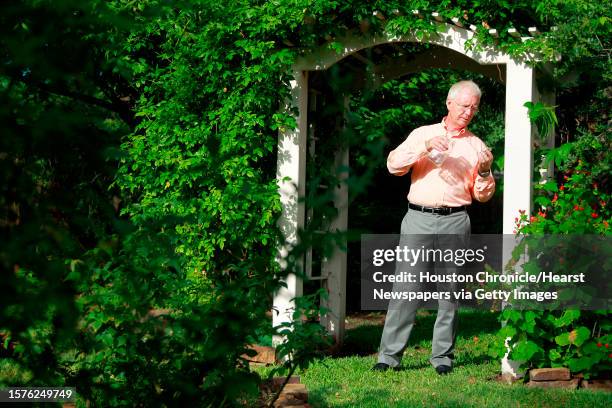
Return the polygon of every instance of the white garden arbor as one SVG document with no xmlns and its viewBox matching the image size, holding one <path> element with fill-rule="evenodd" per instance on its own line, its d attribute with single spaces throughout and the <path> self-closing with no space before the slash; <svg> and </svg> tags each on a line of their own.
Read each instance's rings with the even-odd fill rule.
<svg viewBox="0 0 612 408">
<path fill-rule="evenodd" d="M 309 92 L 309 72 L 324 70 L 345 58 L 362 50 L 380 45 L 406 42 L 437 45 L 430 53 L 408 61 L 392 60 L 374 67 L 374 75 L 382 82 L 425 68 L 448 66 L 449 60 L 457 63 L 456 53 L 464 55 L 462 68 L 490 75 L 505 76 L 505 145 L 503 209 L 503 234 L 512 234 L 514 227 L 514 219 L 521 210 L 531 211 L 532 196 L 533 144 L 536 132 L 528 117 L 527 109 L 523 106 L 526 101 L 542 101 L 553 105 L 555 95 L 541 95 L 535 85 L 536 73 L 534 68 L 494 48 L 488 48 L 478 51 L 466 50 L 466 44 L 474 35 L 474 25 L 469 29 L 454 20 L 452 24 L 446 22 L 433 12 L 431 23 L 437 25 L 437 32 L 432 34 L 396 36 L 389 34 L 368 35 L 358 31 L 354 34 L 334 40 L 343 45 L 340 52 L 324 46 L 299 59 L 294 66 L 294 78 L 291 82 L 292 99 L 289 103 L 298 110 L 296 129 L 279 132 L 277 176 L 283 208 L 282 216 L 279 224 L 289 247 L 297 243 L 299 230 L 304 227 L 307 215 L 304 203 L 300 198 L 305 196 L 307 150 L 307 143 L 309 128 L 308 116 Z M 347 253 L 338 248 L 331 257 L 322 262 L 320 279 L 329 296 L 324 306 L 331 311 L 321 322 L 338 343 L 342 341 L 344 331 L 346 292 Z M 289 275 L 286 281 L 287 287 L 279 291 L 274 298 L 273 326 L 291 320 L 295 297 L 302 295 L 303 289 L 302 281 L 294 275 Z M 340 214 L 332 223 L 330 230 L 346 231 L 348 222 L 348 188 L 344 183 L 336 188 L 334 204 Z M 349 151 L 337 151 L 335 163 L 348 165 Z M 306 276 L 310 276 L 309 265 L 306 259 L 301 264 Z M 289 252 L 286 247 L 281 249 L 281 258 Z M 508 32 L 513 36 L 521 37 L 512 29 Z M 549 136 L 547 144 L 553 144 L 553 138 Z M 490 30 L 490 35 L 497 36 L 496 30 Z M 529 37 L 523 37 L 521 41 L 527 41 Z M 532 34 L 538 30 L 529 29 Z"/>
</svg>

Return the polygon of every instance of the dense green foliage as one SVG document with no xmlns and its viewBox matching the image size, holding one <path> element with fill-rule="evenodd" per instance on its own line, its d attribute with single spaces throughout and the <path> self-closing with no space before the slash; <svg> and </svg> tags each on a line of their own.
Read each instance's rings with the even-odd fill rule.
<svg viewBox="0 0 612 408">
<path fill-rule="evenodd" d="M 557 180 L 544 180 L 536 186 L 536 209 L 533 214 L 521 213 L 516 219 L 516 233 L 534 236 L 565 234 L 588 234 L 609 236 L 612 219 L 610 185 L 611 158 L 609 154 L 612 142 L 608 134 L 606 111 L 602 109 L 605 99 L 596 97 L 592 102 L 588 129 L 578 128 L 580 137 L 557 148 L 548 150 L 543 165 L 553 161 L 558 171 Z M 612 324 L 609 311 L 603 310 L 589 311 L 573 309 L 562 311 L 533 310 L 520 311 L 507 308 L 500 317 L 508 324 L 499 332 L 502 338 L 509 337 L 514 344 L 510 356 L 530 367 L 564 366 L 575 372 L 582 372 L 586 377 L 612 371 L 612 356 L 608 345 L 612 339 Z M 589 282 L 593 289 L 609 293 L 610 285 L 604 271 L 609 271 L 610 263 L 609 254 L 600 248 L 601 258 L 590 255 L 591 247 L 579 254 L 581 243 L 574 243 L 571 248 L 574 252 L 568 260 L 554 259 L 553 268 L 557 274 L 585 272 Z M 532 109 L 534 120 L 542 126 L 557 121 L 552 114 Z M 533 260 L 526 267 L 533 266 L 541 270 L 541 261 L 532 255 Z M 505 348 L 497 346 L 495 355 L 504 355 Z M 553 254 L 553 250 L 543 252 Z M 597 111 L 601 116 L 594 116 Z"/>
<path fill-rule="evenodd" d="M 244 391 L 256 392 L 257 377 L 248 371 L 241 355 L 265 330 L 272 295 L 312 241 L 306 231 L 303 243 L 290 254 L 288 270 L 280 271 L 275 262 L 276 249 L 282 239 L 275 225 L 280 209 L 275 177 L 277 131 L 296 125 L 281 104 L 287 96 L 291 65 L 297 54 L 323 44 L 351 30 L 433 33 L 435 26 L 412 15 L 411 10 L 440 11 L 444 17 L 465 17 L 479 26 L 473 46 L 496 45 L 518 57 L 534 51 L 550 58 L 556 51 L 564 57 L 555 67 L 555 83 L 558 87 L 561 136 L 578 144 L 584 167 L 603 161 L 581 141 L 604 139 L 608 101 L 610 20 L 606 6 L 584 1 L 388 1 L 376 4 L 388 20 L 374 18 L 372 1 L 217 1 L 54 1 L 3 2 L 0 11 L 0 189 L 0 260 L 4 284 L 0 307 L 0 382 L 4 385 L 76 385 L 81 399 L 97 406 L 128 405 L 236 404 Z M 353 97 L 353 129 L 362 136 L 355 179 L 350 179 L 354 200 L 367 191 L 377 160 L 365 160 L 385 148 L 387 127 L 373 133 L 380 115 L 398 120 L 430 118 L 407 104 L 412 87 L 425 88 L 429 83 L 422 74 L 381 88 L 383 93 L 406 92 L 399 112 L 374 113 L 364 93 Z M 319 339 L 317 327 L 300 322 L 283 353 L 310 359 L 305 339 Z M 523 32 L 533 24 L 549 34 L 524 43 L 505 34 L 510 25 Z M 329 213 L 329 201 L 313 195 L 310 205 L 318 217 Z M 600 190 L 610 191 L 604 167 L 600 173 L 592 172 Z M 488 36 L 485 24 L 500 29 L 500 39 Z"/>
</svg>

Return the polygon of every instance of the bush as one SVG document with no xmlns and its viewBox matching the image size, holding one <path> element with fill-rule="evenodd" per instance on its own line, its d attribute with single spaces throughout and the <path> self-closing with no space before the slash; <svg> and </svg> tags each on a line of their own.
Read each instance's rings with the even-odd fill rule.
<svg viewBox="0 0 612 408">
<path fill-rule="evenodd" d="M 574 141 L 548 151 L 546 157 L 558 166 L 558 182 L 553 180 L 536 186 L 538 210 L 532 214 L 522 212 L 516 219 L 516 233 L 535 236 L 562 234 L 593 234 L 609 236 L 612 217 L 609 177 L 611 160 L 608 152 L 612 146 L 604 128 L 592 123 L 591 131 L 579 128 L 579 137 Z M 499 317 L 506 325 L 499 332 L 500 342 L 493 354 L 500 357 L 505 354 L 504 339 L 508 337 L 512 346 L 509 358 L 524 362 L 527 367 L 566 367 L 576 373 L 583 373 L 586 378 L 612 372 L 612 354 L 608 348 L 612 337 L 612 320 L 609 310 L 535 310 L 523 311 L 506 308 Z M 592 265 L 598 274 L 609 272 L 608 260 L 604 259 L 603 263 Z M 605 293 L 609 293 L 609 284 L 605 278 L 595 283 Z M 589 263 L 589 259 L 583 259 L 580 268 Z M 594 273 L 588 273 L 589 277 L 593 278 Z"/>
</svg>

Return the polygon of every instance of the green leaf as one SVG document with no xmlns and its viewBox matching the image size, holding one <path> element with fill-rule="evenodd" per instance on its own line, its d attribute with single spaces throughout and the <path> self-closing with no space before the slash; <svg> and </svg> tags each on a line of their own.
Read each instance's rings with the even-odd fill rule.
<svg viewBox="0 0 612 408">
<path fill-rule="evenodd" d="M 571 371 L 576 373 L 591 369 L 592 366 L 598 362 L 595 358 L 588 356 L 584 356 L 577 358 L 572 358 L 568 360 L 567 365 Z"/>
<path fill-rule="evenodd" d="M 536 326 L 536 316 L 534 312 L 532 311 L 528 311 L 526 312 L 525 313 L 525 320 L 519 324 L 519 328 L 523 330 L 524 332 L 532 334 L 535 330 Z"/>
<path fill-rule="evenodd" d="M 512 350 L 511 357 L 516 360 L 521 361 L 527 361 L 531 359 L 535 354 L 542 351 L 542 350 L 537 344 L 529 340 L 521 341 L 516 344 Z"/>
<path fill-rule="evenodd" d="M 573 322 L 578 319 L 581 315 L 581 314 L 580 310 L 576 309 L 569 309 L 564 312 L 562 316 L 556 319 L 555 319 L 553 323 L 555 327 L 559 328 L 560 327 L 568 326 Z"/>
<path fill-rule="evenodd" d="M 572 340 L 572 343 L 576 345 L 577 346 L 581 346 L 586 340 L 590 338 L 590 330 L 583 326 L 581 326 L 571 332 L 570 336 L 570 340 Z"/>
<path fill-rule="evenodd" d="M 506 338 L 508 337 L 513 338 L 517 333 L 517 329 L 511 325 L 508 324 L 506 325 L 500 329 L 499 333 L 502 338 Z"/>
<path fill-rule="evenodd" d="M 551 204 L 551 200 L 548 198 L 544 196 L 539 196 L 535 198 L 534 202 L 540 206 L 546 207 L 550 205 Z"/>
<path fill-rule="evenodd" d="M 555 341 L 558 345 L 562 346 L 566 346 L 570 344 L 569 335 L 571 334 L 568 332 L 564 333 L 563 333 L 555 337 Z"/>
<path fill-rule="evenodd" d="M 557 192 L 558 191 L 558 187 L 556 182 L 554 181 L 549 181 L 542 185 L 542 188 L 547 191 L 553 192 Z"/>
<path fill-rule="evenodd" d="M 558 350 L 553 348 L 549 350 L 549 357 L 551 361 L 555 361 L 561 359 L 562 356 L 561 355 Z"/>
<path fill-rule="evenodd" d="M 570 154 L 574 147 L 574 143 L 568 142 L 570 143 L 565 143 L 558 147 L 550 150 L 546 155 L 547 161 L 554 161 L 557 166 L 560 166 L 568 160 L 570 156 Z"/>
</svg>

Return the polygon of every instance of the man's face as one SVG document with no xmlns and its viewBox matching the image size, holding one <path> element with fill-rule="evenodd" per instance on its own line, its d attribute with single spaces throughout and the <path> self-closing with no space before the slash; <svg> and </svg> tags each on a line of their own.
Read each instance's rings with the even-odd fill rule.
<svg viewBox="0 0 612 408">
<path fill-rule="evenodd" d="M 480 100 L 479 96 L 475 95 L 469 88 L 465 89 L 461 89 L 454 99 L 448 99 L 446 103 L 448 110 L 448 116 L 446 121 L 447 125 L 458 128 L 464 128 L 469 124 L 478 110 Z"/>
</svg>

